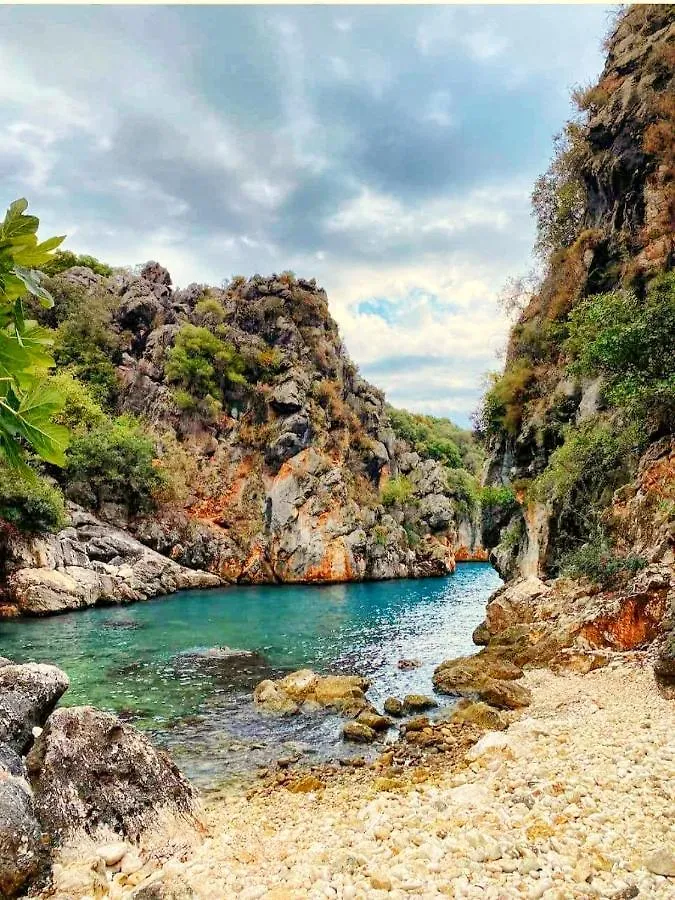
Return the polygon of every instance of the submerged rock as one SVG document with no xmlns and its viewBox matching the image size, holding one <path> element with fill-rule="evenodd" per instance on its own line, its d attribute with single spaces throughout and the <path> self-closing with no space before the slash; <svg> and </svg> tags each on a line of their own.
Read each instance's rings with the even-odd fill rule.
<svg viewBox="0 0 675 900">
<path fill-rule="evenodd" d="M 224 646 L 200 650 L 192 650 L 179 654 L 173 661 L 174 669 L 178 675 L 188 672 L 196 672 L 207 675 L 223 681 L 242 683 L 249 681 L 253 678 L 260 678 L 261 673 L 270 667 L 263 654 L 256 651 L 231 648 Z"/>
<path fill-rule="evenodd" d="M 28 775 L 34 792 L 37 814 L 53 840 L 59 842 L 81 828 L 93 836 L 100 826 L 106 826 L 125 838 L 134 840 L 145 827 L 156 821 L 159 810 L 189 817 L 195 815 L 197 800 L 195 791 L 166 753 L 156 748 L 140 733 L 114 716 L 89 707 L 74 707 L 54 711 L 27 758 Z"/>
<path fill-rule="evenodd" d="M 30 663 L 22 665 L 11 664 L 0 667 L 0 742 L 6 743 L 19 754 L 26 753 L 33 740 L 33 728 L 42 726 L 69 685 L 68 676 L 60 669 L 51 665 Z"/>
</svg>

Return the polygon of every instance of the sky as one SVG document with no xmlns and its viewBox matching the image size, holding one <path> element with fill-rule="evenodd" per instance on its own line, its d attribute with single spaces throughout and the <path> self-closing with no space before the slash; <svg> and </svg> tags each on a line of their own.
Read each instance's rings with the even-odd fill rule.
<svg viewBox="0 0 675 900">
<path fill-rule="evenodd" d="M 533 182 L 549 163 L 553 136 L 571 114 L 570 89 L 597 77 L 603 65 L 601 43 L 609 25 L 609 6 L 280 6 L 198 7 L 0 6 L 0 182 L 6 203 L 23 195 L 41 221 L 41 235 L 67 234 L 66 247 L 116 265 L 135 265 L 154 258 L 167 267 L 178 287 L 193 282 L 217 284 L 234 275 L 291 271 L 322 284 L 349 352 L 364 376 L 383 389 L 393 404 L 468 424 L 489 372 L 499 368 L 508 325 L 496 298 L 506 279 L 529 270 L 535 229 L 528 204 Z"/>
</svg>

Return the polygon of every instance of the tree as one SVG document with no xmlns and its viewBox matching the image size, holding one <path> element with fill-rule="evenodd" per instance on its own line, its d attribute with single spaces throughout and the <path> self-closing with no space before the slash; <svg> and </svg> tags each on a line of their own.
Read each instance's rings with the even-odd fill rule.
<svg viewBox="0 0 675 900">
<path fill-rule="evenodd" d="M 47 371 L 55 364 L 48 350 L 52 343 L 51 334 L 34 320 L 25 319 L 23 299 L 29 293 L 48 309 L 53 303 L 51 296 L 41 284 L 41 275 L 36 269 L 48 262 L 65 237 L 53 237 L 41 243 L 37 240 L 38 218 L 25 214 L 28 204 L 24 198 L 11 204 L 0 227 L 0 454 L 13 468 L 22 465 L 24 445 L 29 445 L 42 459 L 57 465 L 64 465 L 64 452 L 68 442 L 68 429 L 53 422 L 53 417 L 63 408 L 63 397 L 45 382 Z"/>
</svg>

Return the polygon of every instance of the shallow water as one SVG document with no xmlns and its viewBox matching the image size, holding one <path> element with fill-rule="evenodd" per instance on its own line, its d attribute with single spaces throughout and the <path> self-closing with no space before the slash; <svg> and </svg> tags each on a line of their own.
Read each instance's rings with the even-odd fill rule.
<svg viewBox="0 0 675 900">
<path fill-rule="evenodd" d="M 300 742 L 304 750 L 322 759 L 351 751 L 340 743 L 340 721 L 334 716 L 300 716 L 284 720 L 260 714 L 251 702 L 251 687 L 264 677 L 307 666 L 323 672 L 357 672 L 373 679 L 368 696 L 378 706 L 388 696 L 430 692 L 433 668 L 443 659 L 472 651 L 471 633 L 484 616 L 486 599 L 502 582 L 488 564 L 464 563 L 450 578 L 403 580 L 322 586 L 257 586 L 186 592 L 130 606 L 95 608 L 44 619 L 0 620 L 0 653 L 17 661 L 53 661 L 70 675 L 71 686 L 61 702 L 65 705 L 89 704 L 123 714 L 170 749 L 188 775 L 205 785 L 220 782 L 290 751 L 288 742 Z M 239 671 L 203 663 L 189 653 L 222 645 L 260 652 L 259 663 Z M 400 671 L 399 659 L 417 659 L 422 664 L 414 670 Z"/>
</svg>

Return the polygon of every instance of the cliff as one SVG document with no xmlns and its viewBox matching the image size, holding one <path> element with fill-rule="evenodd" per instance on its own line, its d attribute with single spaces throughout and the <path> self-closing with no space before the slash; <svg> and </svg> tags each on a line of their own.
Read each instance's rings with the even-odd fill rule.
<svg viewBox="0 0 675 900">
<path fill-rule="evenodd" d="M 382 393 L 362 378 L 344 350 L 323 289 L 291 274 L 236 279 L 223 288 L 195 284 L 174 291 L 169 273 L 155 262 L 140 270 L 98 274 L 88 267 L 73 266 L 49 279 L 56 306 L 41 317 L 57 329 L 57 356 L 76 377 L 69 390 L 79 392 L 82 385 L 105 396 L 120 429 L 131 415 L 153 442 L 153 497 L 142 497 L 134 467 L 110 474 L 129 445 L 95 444 L 97 428 L 104 436 L 109 425 L 81 425 L 90 397 L 73 414 L 77 428 L 66 472 L 53 472 L 70 502 L 74 520 L 55 535 L 29 538 L 12 534 L 4 542 L 5 614 L 37 613 L 150 596 L 194 583 L 223 583 L 325 582 L 441 575 L 454 571 L 456 548 L 463 558 L 482 555 L 478 514 L 459 507 L 443 461 L 425 457 L 394 433 Z M 86 465 L 76 463 L 86 450 Z"/>
<path fill-rule="evenodd" d="M 539 230 L 538 248 L 543 259 L 543 276 L 535 290 L 510 299 L 525 299 L 510 336 L 506 367 L 486 396 L 481 423 L 490 447 L 486 483 L 512 485 L 520 504 L 492 542 L 492 558 L 499 571 L 517 585 L 495 600 L 483 638 L 537 621 L 566 624 L 562 644 L 573 641 L 623 648 L 643 646 L 668 629 L 674 594 L 675 497 L 675 279 L 673 271 L 675 221 L 675 6 L 634 6 L 622 11 L 607 42 L 607 61 L 598 83 L 575 93 L 581 115 L 567 125 L 548 173 L 537 182 L 533 199 Z"/>
</svg>

